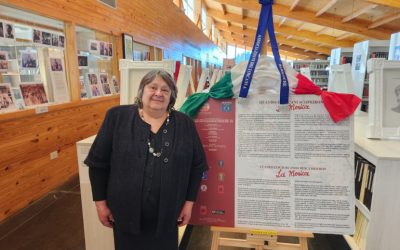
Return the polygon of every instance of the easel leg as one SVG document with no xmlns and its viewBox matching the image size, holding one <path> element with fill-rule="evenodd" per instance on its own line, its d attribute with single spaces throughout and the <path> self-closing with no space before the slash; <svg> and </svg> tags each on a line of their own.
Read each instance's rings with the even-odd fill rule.
<svg viewBox="0 0 400 250">
<path fill-rule="evenodd" d="M 213 230 L 212 237 L 211 250 L 218 250 L 219 242 L 220 232 L 214 231 Z"/>
</svg>

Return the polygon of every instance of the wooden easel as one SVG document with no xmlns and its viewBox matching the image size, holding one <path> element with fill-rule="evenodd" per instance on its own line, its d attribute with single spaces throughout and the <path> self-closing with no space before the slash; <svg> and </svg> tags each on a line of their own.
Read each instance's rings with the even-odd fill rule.
<svg viewBox="0 0 400 250">
<path fill-rule="evenodd" d="M 308 250 L 307 239 L 309 238 L 313 238 L 313 234 L 308 232 L 281 232 L 266 230 L 260 230 L 245 228 L 240 228 L 218 227 L 212 226 L 211 229 L 212 233 L 212 237 L 211 250 L 218 250 L 219 246 L 243 247 L 246 248 L 254 248 L 257 250 L 261 250 L 265 249 L 270 250 Z M 241 233 L 246 235 L 246 239 L 229 238 L 220 236 L 221 232 L 232 233 Z M 296 237 L 299 239 L 299 243 L 289 243 L 279 242 L 278 239 L 279 236 L 283 236 Z"/>
</svg>

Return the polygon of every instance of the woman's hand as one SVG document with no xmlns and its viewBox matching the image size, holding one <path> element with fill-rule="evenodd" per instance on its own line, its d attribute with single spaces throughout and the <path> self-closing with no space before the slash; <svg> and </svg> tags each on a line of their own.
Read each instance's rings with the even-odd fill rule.
<svg viewBox="0 0 400 250">
<path fill-rule="evenodd" d="M 101 201 L 95 201 L 97 213 L 100 221 L 104 226 L 111 228 L 113 228 L 114 220 L 114 219 L 110 210 L 107 205 L 105 200 Z"/>
<path fill-rule="evenodd" d="M 193 206 L 194 202 L 190 201 L 185 201 L 184 205 L 182 209 L 178 218 L 177 224 L 179 227 L 182 226 L 187 225 L 190 220 Z"/>
</svg>

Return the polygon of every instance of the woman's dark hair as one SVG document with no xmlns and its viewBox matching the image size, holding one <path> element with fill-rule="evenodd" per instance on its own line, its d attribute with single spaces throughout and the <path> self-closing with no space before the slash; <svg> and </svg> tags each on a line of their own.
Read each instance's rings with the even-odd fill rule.
<svg viewBox="0 0 400 250">
<path fill-rule="evenodd" d="M 173 107 L 176 101 L 178 91 L 174 80 L 171 75 L 167 72 L 163 70 L 153 70 L 149 72 L 142 78 L 142 79 L 139 86 L 137 96 L 135 99 L 135 103 L 140 107 L 138 108 L 143 108 L 143 105 L 142 100 L 144 87 L 152 82 L 157 76 L 164 80 L 169 88 L 171 92 L 170 101 L 168 107 L 168 111 L 169 111 L 174 108 Z"/>
</svg>

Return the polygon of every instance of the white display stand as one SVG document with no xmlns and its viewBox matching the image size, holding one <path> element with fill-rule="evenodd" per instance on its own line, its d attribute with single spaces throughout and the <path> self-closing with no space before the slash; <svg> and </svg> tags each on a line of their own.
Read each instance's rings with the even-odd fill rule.
<svg viewBox="0 0 400 250">
<path fill-rule="evenodd" d="M 210 69 L 206 68 L 202 70 L 202 72 L 197 88 L 196 93 L 201 93 L 203 91 L 207 78 L 209 75 L 209 70 Z"/>
<path fill-rule="evenodd" d="M 77 143 L 77 150 L 79 173 L 81 196 L 83 215 L 84 226 L 85 242 L 86 249 L 107 250 L 114 250 L 114 242 L 113 233 L 112 229 L 103 226 L 100 222 L 97 215 L 97 211 L 93 200 L 89 176 L 88 171 L 88 167 L 83 163 L 96 136 L 92 136 L 78 142 Z"/>
<path fill-rule="evenodd" d="M 351 74 L 351 64 L 345 64 L 341 65 L 331 65 L 330 68 L 330 72 L 328 86 L 328 91 L 340 93 L 354 93 Z"/>
<path fill-rule="evenodd" d="M 384 59 L 380 59 L 374 58 L 367 61 L 367 66 L 369 77 L 369 106 L 368 117 L 367 138 L 392 138 L 400 139 L 400 102 L 395 89 L 400 87 L 400 61 L 388 61 Z"/>
<path fill-rule="evenodd" d="M 330 66 L 335 65 L 339 65 L 343 64 L 342 59 L 343 56 L 350 57 L 351 57 L 353 52 L 353 48 L 336 48 L 331 50 L 330 62 Z"/>
<path fill-rule="evenodd" d="M 400 32 L 399 32 L 391 35 L 389 51 L 389 55 L 388 60 L 400 60 Z"/>
<path fill-rule="evenodd" d="M 375 165 L 376 169 L 373 183 L 371 207 L 370 211 L 361 204 L 356 202 L 356 205 L 369 221 L 364 234 L 359 236 L 362 240 L 360 245 L 355 242 L 358 240 L 351 236 L 345 236 L 345 238 L 353 250 L 384 250 L 394 250 L 399 249 L 398 236 L 400 221 L 400 196 L 397 194 L 400 189 L 400 141 L 392 140 L 375 140 L 367 139 L 365 133 L 367 125 L 367 115 L 363 113 L 355 117 L 355 151 L 364 158 Z M 354 235 L 358 235 L 357 230 Z"/>
<path fill-rule="evenodd" d="M 214 84 L 220 80 L 223 76 L 224 75 L 224 71 L 223 70 L 219 70 L 215 81 Z"/>
<path fill-rule="evenodd" d="M 210 80 L 210 84 L 209 88 L 210 88 L 215 84 L 219 70 L 220 69 L 214 69 Z"/>
<path fill-rule="evenodd" d="M 371 58 L 373 53 L 387 53 L 389 49 L 389 40 L 369 40 L 361 42 L 354 44 L 352 64 L 352 79 L 354 87 L 354 94 L 358 96 L 359 98 L 363 98 L 363 92 L 365 80 L 367 59 Z"/>
<path fill-rule="evenodd" d="M 114 240 L 113 233 L 112 229 L 103 226 L 100 222 L 97 215 L 97 211 L 93 199 L 88 170 L 88 168 L 83 162 L 87 156 L 90 149 L 95 139 L 95 135 L 77 142 L 77 149 L 79 173 L 82 206 L 83 214 L 84 228 L 85 242 L 85 246 L 87 250 L 114 250 Z M 182 226 L 184 227 L 179 227 L 179 241 L 180 243 L 187 226 Z"/>
<path fill-rule="evenodd" d="M 180 67 L 178 76 L 177 81 L 177 85 L 178 93 L 177 98 L 175 104 L 175 109 L 179 110 L 180 108 L 183 104 L 186 99 L 186 94 L 189 86 L 192 81 L 191 79 L 192 77 L 192 66 L 186 65 L 181 65 Z"/>
<path fill-rule="evenodd" d="M 154 69 L 162 69 L 166 71 L 172 75 L 175 71 L 175 61 L 170 60 L 158 61 L 135 61 L 124 59 L 119 60 L 121 79 L 120 104 L 133 104 L 137 95 L 137 91 L 141 80 L 145 74 Z"/>
</svg>

